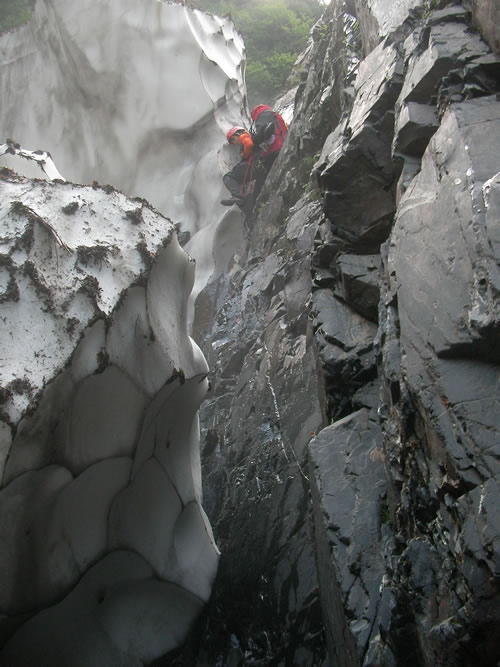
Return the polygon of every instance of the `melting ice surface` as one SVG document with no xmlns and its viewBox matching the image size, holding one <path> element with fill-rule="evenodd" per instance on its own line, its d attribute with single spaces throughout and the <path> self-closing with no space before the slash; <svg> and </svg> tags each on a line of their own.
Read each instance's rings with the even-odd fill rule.
<svg viewBox="0 0 500 667">
<path fill-rule="evenodd" d="M 0 556 L 4 585 L 0 591 L 0 621 L 9 639 L 0 656 L 0 662 L 14 666 L 40 663 L 41 657 L 53 667 L 73 665 L 144 665 L 181 643 L 210 593 L 219 555 L 201 503 L 198 408 L 207 390 L 207 363 L 189 333 L 189 296 L 226 267 L 242 238 L 239 214 L 221 207 L 221 176 L 231 157 L 223 145 L 228 127 L 243 123 L 243 44 L 230 21 L 176 4 L 144 0 L 100 1 L 38 0 L 31 23 L 0 37 L 1 137 L 0 164 L 18 169 L 24 177 L 4 169 L 0 175 L 0 315 L 5 325 L 1 330 L 0 503 L 0 539 L 6 547 Z M 186 248 L 196 262 L 179 246 L 174 223 L 191 238 Z M 6 151 L 25 157 L 34 170 L 21 168 Z"/>
<path fill-rule="evenodd" d="M 68 3 L 63 0 L 38 0 L 32 20 L 21 29 L 2 35 L 0 42 L 0 87 L 3 93 L 0 115 L 0 142 L 11 138 L 26 148 L 48 150 L 64 178 L 77 183 L 109 183 L 129 195 L 143 197 L 193 239 L 186 249 L 196 259 L 198 267 L 193 297 L 199 292 L 209 277 L 227 267 L 227 259 L 241 242 L 242 226 L 239 214 L 223 208 L 218 202 L 227 195 L 221 177 L 232 157 L 223 146 L 228 128 L 242 122 L 244 87 L 243 42 L 230 20 L 188 9 L 185 5 L 151 0 L 124 0 L 118 3 L 95 0 Z M 197 242 L 193 238 L 203 229 L 203 239 Z M 27 175 L 40 176 L 35 168 Z"/>
</svg>

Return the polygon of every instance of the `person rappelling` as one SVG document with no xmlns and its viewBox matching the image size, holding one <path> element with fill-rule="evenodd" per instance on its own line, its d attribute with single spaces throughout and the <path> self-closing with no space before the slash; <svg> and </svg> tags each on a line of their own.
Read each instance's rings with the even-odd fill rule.
<svg viewBox="0 0 500 667">
<path fill-rule="evenodd" d="M 227 206 L 237 205 L 247 215 L 251 214 L 254 202 L 260 191 L 268 173 L 281 148 L 287 132 L 287 127 L 281 115 L 273 111 L 269 106 L 260 104 L 251 111 L 253 121 L 251 130 L 247 131 L 244 127 L 238 126 L 232 127 L 227 133 L 227 140 L 231 145 L 241 145 L 241 159 L 232 169 L 223 176 L 223 182 L 231 194 L 231 198 L 221 200 L 221 204 Z"/>
<path fill-rule="evenodd" d="M 256 173 L 255 165 L 254 144 L 253 140 L 249 132 L 242 127 L 236 126 L 230 129 L 227 133 L 227 140 L 231 145 L 241 145 L 241 152 L 240 161 L 228 172 L 223 177 L 224 184 L 232 195 L 231 199 L 225 199 L 221 201 L 221 205 L 228 206 L 237 205 L 245 214 L 249 214 L 253 206 L 253 197 L 252 195 Z"/>
<path fill-rule="evenodd" d="M 287 133 L 288 128 L 282 116 L 267 105 L 260 104 L 252 109 L 251 116 L 253 123 L 250 131 L 254 144 L 260 148 L 260 160 L 264 167 L 267 174 L 279 153 Z"/>
</svg>

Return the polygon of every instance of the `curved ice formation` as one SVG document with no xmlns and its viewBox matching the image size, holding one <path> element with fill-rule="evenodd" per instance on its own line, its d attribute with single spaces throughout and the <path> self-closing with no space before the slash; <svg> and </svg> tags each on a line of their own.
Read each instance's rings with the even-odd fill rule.
<svg viewBox="0 0 500 667">
<path fill-rule="evenodd" d="M 179 645 L 208 597 L 217 566 L 218 554 L 201 502 L 198 408 L 207 390 L 207 364 L 187 330 L 187 304 L 194 278 L 194 264 L 178 243 L 173 224 L 142 200 L 131 199 L 112 188 L 28 179 L 4 167 L 0 172 L 0 318 L 0 455 L 1 551 L 0 624 L 3 637 L 11 637 L 0 655 L 0 663 L 11 667 L 42 664 L 60 667 L 71 665 L 143 665 Z"/>
<path fill-rule="evenodd" d="M 42 146 L 49 150 L 64 178 L 76 183 L 109 183 L 130 196 L 141 196 L 179 225 L 185 237 L 193 239 L 200 230 L 211 229 L 209 237 L 187 249 L 199 265 L 199 275 L 213 276 L 221 265 L 219 241 L 233 254 L 241 243 L 242 225 L 241 218 L 218 203 L 228 194 L 222 183 L 220 151 L 228 127 L 241 123 L 244 112 L 244 45 L 230 20 L 160 0 L 81 0 L 73 4 L 64 0 L 37 0 L 31 21 L 23 27 L 0 36 L 0 88 L 3 94 L 0 109 L 0 143 L 10 138 L 24 146 Z M 194 297 L 203 286 L 197 275 Z M 22 172 L 30 176 L 41 176 L 34 170 Z M 0 164 L 14 165 L 0 157 Z"/>
<path fill-rule="evenodd" d="M 224 144 L 227 128 L 241 122 L 244 105 L 244 47 L 230 20 L 157 0 L 85 1 L 37 0 L 31 22 L 0 37 L 1 141 L 0 164 L 20 169 L 14 158 L 24 157 L 21 177 L 4 167 L 0 172 L 0 223 L 4 229 L 0 251 L 0 308 L 3 320 L 0 367 L 0 503 L 1 572 L 0 623 L 6 643 L 0 661 L 12 667 L 40 664 L 40 655 L 53 667 L 73 665 L 142 665 L 179 645 L 209 595 L 219 556 L 201 502 L 198 408 L 207 390 L 207 362 L 188 333 L 188 299 L 227 267 L 242 238 L 240 215 L 219 205 L 224 193 L 221 176 L 234 157 Z M 197 268 L 180 247 L 174 228 L 178 227 Z M 22 146 L 47 148 L 51 153 L 25 151 Z M 40 166 L 48 177 L 62 182 L 42 181 Z"/>
<path fill-rule="evenodd" d="M 51 180 L 65 180 L 59 172 L 49 152 L 43 151 L 31 151 L 24 149 L 13 141 L 9 139 L 6 143 L 0 145 L 0 157 L 6 155 L 10 155 L 19 157 L 36 162 L 42 171 Z"/>
</svg>

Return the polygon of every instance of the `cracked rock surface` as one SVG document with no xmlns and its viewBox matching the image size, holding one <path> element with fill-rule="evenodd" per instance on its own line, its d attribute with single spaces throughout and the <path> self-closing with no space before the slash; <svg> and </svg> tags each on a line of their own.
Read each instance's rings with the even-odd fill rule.
<svg viewBox="0 0 500 667">
<path fill-rule="evenodd" d="M 476 659 L 494 667 L 500 650 L 494 629 L 500 619 L 498 584 L 499 527 L 494 507 L 498 496 L 498 348 L 497 344 L 498 202 L 497 127 L 500 62 L 472 23 L 477 14 L 458 2 L 347 3 L 358 16 L 363 52 L 340 3 L 331 3 L 312 35 L 305 74 L 298 87 L 290 133 L 260 198 L 259 215 L 248 233 L 247 246 L 235 261 L 229 281 L 211 285 L 201 294 L 198 335 L 213 370 L 212 394 L 203 414 L 205 484 L 215 531 L 224 553 L 212 605 L 203 619 L 207 644 L 187 654 L 199 664 L 219 660 L 222 664 L 438 666 L 472 665 Z M 309 601 L 299 593 L 307 582 L 321 604 L 322 618 L 316 623 Z M 236 615 L 231 584 L 244 589 L 246 602 Z M 345 60 L 331 60 L 342 44 Z M 357 56 L 360 64 L 354 81 L 351 66 Z M 248 565 L 243 571 L 234 564 L 243 557 Z M 291 459 L 287 444 L 291 443 L 298 461 Z M 270 488 L 270 472 L 280 478 Z"/>
</svg>

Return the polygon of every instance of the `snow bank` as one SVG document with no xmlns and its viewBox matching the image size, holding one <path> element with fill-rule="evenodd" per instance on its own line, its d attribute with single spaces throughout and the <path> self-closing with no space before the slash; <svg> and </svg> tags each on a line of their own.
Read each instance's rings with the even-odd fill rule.
<svg viewBox="0 0 500 667">
<path fill-rule="evenodd" d="M 207 363 L 187 331 L 187 304 L 194 278 L 194 263 L 179 245 L 173 224 L 143 200 L 131 199 L 113 188 L 29 179 L 4 168 L 0 171 L 0 316 L 3 322 L 0 334 L 0 471 L 3 475 L 0 525 L 2 586 L 0 590 L 0 614 L 8 634 L 28 617 L 0 655 L 0 663 L 12 665 L 40 664 L 41 656 L 54 667 L 72 665 L 139 665 L 158 657 L 181 642 L 210 594 L 219 556 L 201 503 L 198 408 L 207 391 Z"/>
</svg>

